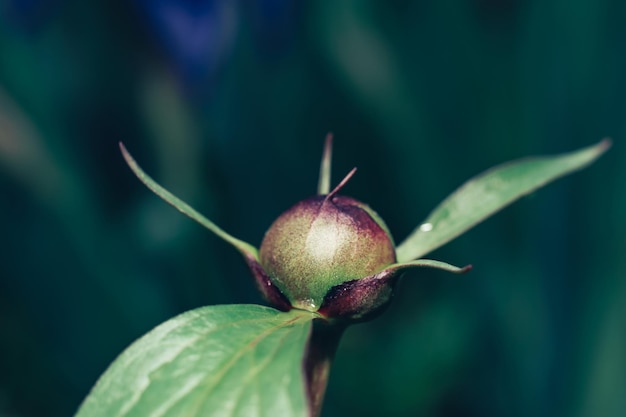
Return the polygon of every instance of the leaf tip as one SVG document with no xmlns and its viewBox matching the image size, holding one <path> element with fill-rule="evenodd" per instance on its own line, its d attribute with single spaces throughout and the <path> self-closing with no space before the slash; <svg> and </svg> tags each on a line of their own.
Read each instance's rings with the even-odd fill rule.
<svg viewBox="0 0 626 417">
<path fill-rule="evenodd" d="M 325 138 L 324 155 L 325 158 L 329 159 L 331 155 L 332 149 L 332 144 L 334 135 L 333 132 L 328 132 Z"/>
<path fill-rule="evenodd" d="M 134 159 L 130 154 L 126 148 L 122 141 L 119 141 L 118 144 L 119 147 L 123 157 L 127 163 L 132 169 L 134 165 L 136 165 L 136 161 Z"/>
<path fill-rule="evenodd" d="M 612 138 L 608 137 L 605 137 L 596 145 L 599 152 L 599 154 L 601 154 L 605 152 L 609 149 L 611 148 L 613 143 Z"/>
</svg>

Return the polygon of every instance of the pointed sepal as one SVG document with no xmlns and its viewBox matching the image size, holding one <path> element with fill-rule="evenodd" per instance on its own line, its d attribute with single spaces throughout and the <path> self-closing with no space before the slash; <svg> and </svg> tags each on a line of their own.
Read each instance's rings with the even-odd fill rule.
<svg viewBox="0 0 626 417">
<path fill-rule="evenodd" d="M 320 170 L 318 186 L 318 195 L 323 195 L 328 194 L 330 190 L 331 176 L 332 148 L 333 137 L 333 133 L 328 133 L 325 140 L 325 144 L 322 158 L 320 166 Z"/>
<path fill-rule="evenodd" d="M 386 270 L 398 272 L 403 271 L 414 268 L 432 268 L 441 270 L 452 273 L 459 274 L 463 274 L 470 271 L 473 265 L 469 264 L 463 267 L 460 267 L 446 263 L 441 261 L 429 259 L 419 259 L 417 260 L 403 263 L 399 263 L 389 266 Z"/>
<path fill-rule="evenodd" d="M 169 204 L 185 215 L 194 220 L 233 246 L 243 254 L 246 258 L 250 257 L 258 261 L 258 250 L 253 246 L 230 235 L 176 196 L 161 186 L 147 174 L 141 168 L 127 150 L 121 141 L 119 145 L 124 158 L 131 169 L 138 179 L 157 195 Z"/>
<path fill-rule="evenodd" d="M 424 267 L 437 269 L 458 274 L 462 274 L 471 270 L 472 266 L 458 267 L 441 261 L 426 259 L 421 259 L 414 261 L 400 264 L 396 263 L 369 277 L 345 282 L 330 289 L 326 295 L 318 313 L 332 321 L 339 321 L 358 322 L 370 320 L 384 311 L 392 299 L 395 285 L 404 271 L 413 268 L 420 268 Z"/>
</svg>

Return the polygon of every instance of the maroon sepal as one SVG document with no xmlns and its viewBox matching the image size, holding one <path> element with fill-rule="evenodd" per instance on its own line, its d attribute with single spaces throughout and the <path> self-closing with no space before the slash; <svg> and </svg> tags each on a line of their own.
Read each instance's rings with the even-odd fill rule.
<svg viewBox="0 0 626 417">
<path fill-rule="evenodd" d="M 348 281 L 331 288 L 325 297 L 321 306 L 318 312 L 329 319 L 335 319 L 353 321 L 363 321 L 368 320 L 383 312 L 391 300 L 393 293 L 393 289 L 401 273 L 394 269 L 382 271 L 372 276 L 356 280 Z"/>
<path fill-rule="evenodd" d="M 292 307 L 288 299 L 272 282 L 269 277 L 265 272 L 259 262 L 252 256 L 247 254 L 244 256 L 246 262 L 250 269 L 260 291 L 268 302 L 275 308 L 282 311 L 289 311 Z"/>
</svg>

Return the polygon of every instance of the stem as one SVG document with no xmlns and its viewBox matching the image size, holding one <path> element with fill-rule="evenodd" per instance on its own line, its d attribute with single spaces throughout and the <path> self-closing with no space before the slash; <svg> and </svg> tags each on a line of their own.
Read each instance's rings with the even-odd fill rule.
<svg viewBox="0 0 626 417">
<path fill-rule="evenodd" d="M 345 327 L 344 325 L 330 324 L 321 320 L 314 320 L 313 327 L 304 364 L 307 383 L 307 393 L 309 398 L 310 414 L 311 417 L 316 417 L 320 416 L 331 367 L 333 359 Z"/>
</svg>

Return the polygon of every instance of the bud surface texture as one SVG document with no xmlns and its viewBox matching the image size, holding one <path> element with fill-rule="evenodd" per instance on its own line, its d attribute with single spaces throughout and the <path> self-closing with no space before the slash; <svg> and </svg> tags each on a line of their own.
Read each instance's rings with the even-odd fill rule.
<svg viewBox="0 0 626 417">
<path fill-rule="evenodd" d="M 375 274 L 396 261 L 394 243 L 382 219 L 365 204 L 349 197 L 335 195 L 329 198 L 325 195 L 318 195 L 300 202 L 285 212 L 275 221 L 267 232 L 260 248 L 260 262 L 272 281 L 286 296 L 294 307 L 314 311 L 318 309 L 325 296 L 331 288 L 344 282 L 365 278 Z"/>
</svg>

